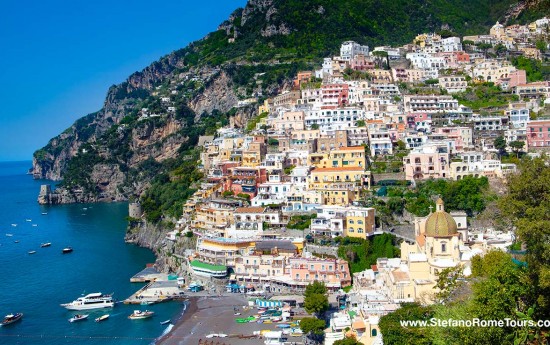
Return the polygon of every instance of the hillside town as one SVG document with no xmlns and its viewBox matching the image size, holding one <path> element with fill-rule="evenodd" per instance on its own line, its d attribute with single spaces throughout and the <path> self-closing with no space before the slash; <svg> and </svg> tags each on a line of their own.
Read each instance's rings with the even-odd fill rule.
<svg viewBox="0 0 550 345">
<path fill-rule="evenodd" d="M 383 187 L 395 185 L 412 186 L 430 179 L 458 180 L 485 177 L 497 184 L 516 171 L 516 165 L 504 159 L 503 154 L 536 156 L 550 147 L 550 88 L 550 81 L 530 82 L 527 71 L 514 66 L 511 60 L 518 57 L 541 60 L 545 57 L 535 42 L 543 40 L 547 50 L 550 19 L 542 18 L 530 24 L 505 26 L 497 22 L 488 33 L 475 36 L 447 37 L 434 33 L 419 34 L 412 43 L 399 47 L 382 46 L 373 48 L 350 41 L 341 43 L 340 55 L 325 58 L 320 69 L 299 72 L 289 87 L 276 96 L 257 104 L 258 95 L 240 101 L 239 106 L 257 105 L 257 113 L 246 128 L 223 126 L 212 136 L 201 136 L 198 145 L 202 150 L 199 165 L 205 176 L 197 191 L 185 204 L 182 217 L 165 239 L 176 243 L 186 236 L 197 238 L 196 249 L 187 251 L 185 261 L 190 274 L 207 282 L 228 283 L 278 295 L 302 293 L 308 285 L 316 281 L 322 282 L 336 299 L 340 311 L 333 313 L 325 333 L 325 344 L 331 345 L 351 334 L 364 345 L 383 344 L 378 324 L 380 317 L 398 309 L 402 302 L 433 303 L 438 273 L 447 268 L 462 267 L 466 277 L 471 271 L 471 258 L 494 249 L 507 250 L 514 240 L 513 231 L 497 231 L 489 227 L 473 227 L 466 213 L 457 209 L 447 213 L 443 199 L 432 195 L 435 206 L 426 217 L 411 216 L 399 225 L 399 231 L 380 222 L 375 207 L 369 200 L 373 194 L 384 198 Z M 348 237 L 366 240 L 387 233 L 399 239 L 400 257 L 379 257 L 371 269 L 353 273 L 346 260 L 338 256 L 335 239 Z M 497 88 L 498 102 L 482 104 L 463 95 L 476 93 L 478 87 Z M 168 94 L 160 99 L 170 112 L 175 111 Z M 162 116 L 142 109 L 142 118 Z M 140 218 L 141 212 L 137 206 L 131 217 Z"/>
</svg>

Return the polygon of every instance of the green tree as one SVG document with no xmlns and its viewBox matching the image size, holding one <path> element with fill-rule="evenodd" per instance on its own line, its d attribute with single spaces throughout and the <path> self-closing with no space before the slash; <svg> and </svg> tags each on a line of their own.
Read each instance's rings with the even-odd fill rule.
<svg viewBox="0 0 550 345">
<path fill-rule="evenodd" d="M 318 315 L 323 313 L 328 310 L 329 306 L 328 297 L 323 294 L 315 293 L 305 297 L 304 302 L 304 306 L 305 310 L 309 313 L 314 313 Z"/>
<path fill-rule="evenodd" d="M 305 298 L 306 297 L 316 294 L 320 294 L 325 295 L 328 291 L 324 282 L 322 282 L 315 280 L 314 282 L 307 285 L 304 294 Z"/>
<path fill-rule="evenodd" d="M 459 266 L 446 268 L 441 271 L 438 275 L 434 289 L 437 289 L 436 297 L 440 303 L 446 303 L 451 296 L 460 286 L 464 277 L 463 272 L 462 266 L 458 265 Z"/>
<path fill-rule="evenodd" d="M 519 173 L 510 175 L 507 182 L 507 194 L 499 200 L 500 208 L 516 228 L 516 233 L 527 248 L 526 258 L 528 265 L 528 270 L 530 294 L 528 304 L 540 306 L 536 311 L 539 317 L 550 317 L 550 247 L 548 239 L 550 238 L 550 202 L 550 168 L 548 164 L 548 157 L 544 156 L 537 158 L 531 159 L 523 158 L 518 167 Z"/>
<path fill-rule="evenodd" d="M 494 143 L 495 150 L 496 148 L 499 152 L 499 156 L 502 156 L 506 151 L 507 144 L 505 138 L 502 136 L 500 136 L 495 139 L 493 145 Z"/>
<path fill-rule="evenodd" d="M 365 121 L 363 120 L 359 120 L 356 122 L 356 126 L 359 127 L 365 127 L 366 125 Z"/>
<path fill-rule="evenodd" d="M 525 142 L 523 141 L 512 141 L 509 146 L 510 146 L 516 155 L 517 158 L 519 156 L 519 152 L 522 151 L 525 145 Z"/>
<path fill-rule="evenodd" d="M 319 319 L 314 317 L 309 317 L 301 319 L 300 324 L 300 328 L 304 334 L 308 335 L 306 334 L 322 335 L 325 328 L 325 321 Z"/>
<path fill-rule="evenodd" d="M 355 339 L 356 338 L 351 337 L 347 337 L 341 340 L 338 340 L 334 342 L 334 345 L 359 345 L 363 344 Z"/>
<path fill-rule="evenodd" d="M 400 345 L 404 344 L 417 345 L 425 345 L 432 344 L 429 329 L 428 327 L 401 327 L 401 320 L 413 321 L 416 320 L 428 322 L 435 312 L 431 306 L 422 306 L 417 303 L 403 303 L 399 309 L 382 317 L 379 323 L 380 330 L 383 336 L 384 344 L 391 345 Z"/>
</svg>

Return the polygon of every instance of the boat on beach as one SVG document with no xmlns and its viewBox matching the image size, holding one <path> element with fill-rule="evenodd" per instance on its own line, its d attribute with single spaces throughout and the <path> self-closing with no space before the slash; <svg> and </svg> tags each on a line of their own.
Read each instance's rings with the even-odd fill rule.
<svg viewBox="0 0 550 345">
<path fill-rule="evenodd" d="M 41 246 L 42 248 L 46 247 L 50 247 L 51 245 L 51 243 L 49 242 L 45 243 L 42 243 Z"/>
<path fill-rule="evenodd" d="M 16 322 L 22 319 L 23 315 L 22 313 L 16 313 L 14 314 L 9 314 L 5 316 L 3 320 L 0 324 L 0 326 L 5 326 Z"/>
<path fill-rule="evenodd" d="M 87 314 L 76 314 L 71 318 L 67 320 L 72 323 L 74 322 L 81 321 L 87 319 L 89 315 Z"/>
<path fill-rule="evenodd" d="M 139 310 L 134 310 L 134 312 L 130 315 L 127 317 L 130 319 L 144 319 L 152 317 L 154 314 L 154 312 L 152 311 L 147 310 L 143 311 Z"/>
<path fill-rule="evenodd" d="M 72 302 L 64 304 L 61 304 L 61 306 L 69 310 L 86 310 L 102 308 L 108 308 L 114 306 L 114 301 L 111 295 L 105 295 L 101 293 L 92 293 L 82 297 L 78 298 Z"/>
<path fill-rule="evenodd" d="M 103 315 L 95 319 L 95 322 L 100 322 L 108 319 L 110 315 L 108 314 L 104 314 L 106 315 Z"/>
<path fill-rule="evenodd" d="M 73 252 L 73 251 L 72 247 L 67 247 L 62 249 L 62 253 L 65 254 Z"/>
</svg>

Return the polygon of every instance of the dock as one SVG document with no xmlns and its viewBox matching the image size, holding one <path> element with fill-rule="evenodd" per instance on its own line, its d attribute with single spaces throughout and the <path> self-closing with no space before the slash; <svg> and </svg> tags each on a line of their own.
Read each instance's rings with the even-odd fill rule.
<svg viewBox="0 0 550 345">
<path fill-rule="evenodd" d="M 152 304 L 164 302 L 179 298 L 183 295 L 184 291 L 178 287 L 177 281 L 173 280 L 158 280 L 149 283 L 123 301 L 126 304 Z"/>
<path fill-rule="evenodd" d="M 167 280 L 167 274 L 161 273 L 153 267 L 148 265 L 147 267 L 130 278 L 130 282 L 134 283 L 138 283 L 151 282 L 158 280 Z"/>
</svg>

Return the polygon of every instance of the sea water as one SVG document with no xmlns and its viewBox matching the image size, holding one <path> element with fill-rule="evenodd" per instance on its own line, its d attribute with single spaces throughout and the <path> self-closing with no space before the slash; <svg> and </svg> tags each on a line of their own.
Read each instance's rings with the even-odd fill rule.
<svg viewBox="0 0 550 345">
<path fill-rule="evenodd" d="M 0 163 L 0 316 L 21 311 L 24 315 L 22 321 L 0 328 L 0 344 L 151 344 L 169 325 L 159 325 L 162 320 L 175 319 L 181 312 L 182 303 L 174 302 L 147 306 L 118 304 L 113 308 L 76 312 L 66 310 L 59 304 L 70 302 L 84 294 L 95 292 L 114 293 L 115 300 L 123 300 L 144 285 L 129 282 L 130 277 L 155 260 L 153 253 L 149 250 L 124 243 L 127 211 L 127 203 L 74 204 L 70 205 L 42 206 L 36 203 L 40 185 L 52 181 L 38 181 L 26 174 L 32 162 Z M 155 311 L 154 318 L 143 320 L 130 320 L 126 317 L 135 309 L 147 309 Z M 89 319 L 69 324 L 68 319 L 77 313 L 90 314 Z M 94 319 L 104 314 L 111 314 L 107 321 L 96 323 Z M 69 254 L 62 254 L 62 248 L 70 246 L 75 250 Z M 52 242 L 51 247 L 41 248 L 41 243 Z"/>
</svg>

